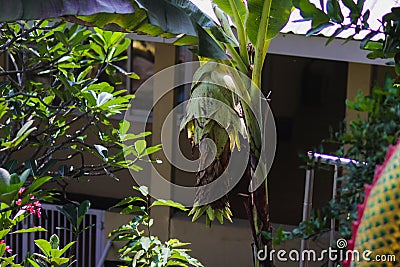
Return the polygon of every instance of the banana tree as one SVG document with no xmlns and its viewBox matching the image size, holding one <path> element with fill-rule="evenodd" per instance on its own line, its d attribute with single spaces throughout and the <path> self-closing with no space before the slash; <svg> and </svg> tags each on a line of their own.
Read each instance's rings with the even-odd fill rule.
<svg viewBox="0 0 400 267">
<path fill-rule="evenodd" d="M 248 147 L 249 151 L 248 163 L 242 179 L 255 182 L 256 186 L 250 186 L 246 207 L 254 238 L 254 252 L 262 249 L 266 246 L 271 249 L 270 235 L 271 229 L 269 215 L 268 189 L 266 179 L 266 166 L 257 167 L 264 164 L 261 156 L 263 141 L 263 132 L 257 119 L 262 115 L 261 109 L 256 107 L 260 92 L 263 63 L 271 41 L 285 25 L 292 10 L 292 0 L 214 0 L 214 11 L 218 19 L 217 23 L 188 0 L 162 0 L 158 1 L 146 0 L 119 0 L 105 6 L 105 1 L 91 0 L 89 4 L 66 0 L 44 1 L 12 1 L 0 0 L 0 4 L 7 12 L 0 13 L 0 21 L 23 19 L 41 19 L 51 17 L 62 17 L 68 20 L 102 28 L 169 37 L 181 36 L 174 44 L 179 45 L 196 45 L 199 57 L 208 61 L 196 74 L 196 81 L 192 86 L 192 95 L 187 110 L 187 114 L 182 124 L 186 127 L 193 146 L 198 146 L 203 155 L 216 155 L 210 164 L 205 161 L 201 163 L 197 177 L 196 185 L 206 185 L 217 179 L 224 171 L 229 163 L 231 152 L 236 148 Z M 216 219 L 222 222 L 224 217 L 231 221 L 231 213 L 227 196 L 208 204 L 201 205 L 201 199 L 204 195 L 200 188 L 196 199 L 200 205 L 195 205 L 191 212 L 194 220 L 205 213 L 208 225 Z M 219 118 L 229 118 L 225 127 L 214 120 L 200 117 L 201 111 L 211 108 L 208 102 L 199 100 L 201 98 L 214 99 L 224 104 L 227 108 L 216 110 Z M 254 253 L 255 266 L 272 266 L 270 259 L 260 262 Z M 204 139 L 211 139 L 216 146 L 208 146 Z M 241 140 L 248 140 L 242 145 Z"/>
<path fill-rule="evenodd" d="M 236 146 L 238 150 L 247 144 L 250 150 L 247 167 L 242 178 L 250 182 L 248 198 L 245 204 L 251 226 L 254 242 L 254 258 L 255 266 L 272 266 L 272 261 L 269 256 L 263 261 L 258 260 L 256 252 L 267 247 L 269 252 L 272 246 L 270 238 L 271 228 L 269 216 L 268 185 L 266 180 L 267 170 L 266 162 L 261 158 L 262 150 L 265 145 L 265 133 L 259 124 L 260 113 L 269 111 L 254 107 L 259 105 L 258 96 L 261 86 L 262 70 L 267 51 L 271 41 L 279 32 L 287 22 L 292 9 L 292 2 L 288 0 L 279 1 L 267 0 L 249 0 L 245 3 L 239 0 L 214 0 L 214 11 L 219 21 L 220 27 L 231 42 L 218 42 L 219 47 L 226 51 L 229 60 L 210 60 L 206 63 L 196 72 L 191 91 L 191 98 L 188 103 L 186 116 L 181 125 L 187 129 L 188 135 L 193 145 L 198 147 L 201 155 L 215 154 L 215 159 L 211 163 L 206 160 L 201 161 L 195 185 L 200 186 L 197 193 L 195 205 L 191 211 L 194 221 L 205 213 L 207 225 L 217 218 L 221 223 L 224 217 L 231 221 L 231 213 L 228 199 L 226 195 L 212 203 L 206 204 L 209 192 L 204 192 L 201 186 L 212 183 L 228 168 L 229 158 Z M 229 108 L 220 108 L 212 118 L 207 118 L 204 111 L 215 109 L 213 101 L 208 100 L 213 99 Z M 221 121 L 228 120 L 226 124 L 216 122 L 216 118 Z M 254 186 L 254 182 L 259 184 L 262 180 L 261 187 Z M 204 142 L 209 138 L 215 143 Z M 242 75 L 248 76 L 248 82 Z M 241 145 L 243 139 L 248 141 Z M 221 84 L 220 79 L 225 80 Z"/>
</svg>

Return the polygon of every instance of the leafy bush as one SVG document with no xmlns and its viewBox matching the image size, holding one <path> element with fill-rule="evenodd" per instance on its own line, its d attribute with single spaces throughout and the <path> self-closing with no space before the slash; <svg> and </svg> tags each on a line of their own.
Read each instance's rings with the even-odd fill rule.
<svg viewBox="0 0 400 267">
<path fill-rule="evenodd" d="M 7 245 L 4 239 L 7 235 L 13 235 L 43 231 L 47 230 L 41 227 L 36 227 L 18 230 L 15 230 L 15 227 L 31 215 L 35 215 L 40 218 L 41 214 L 41 201 L 47 200 L 51 200 L 52 197 L 50 193 L 38 188 L 52 177 L 35 178 L 29 186 L 26 181 L 30 172 L 29 170 L 24 171 L 21 175 L 15 173 L 11 174 L 6 170 L 0 167 L 0 176 L 1 177 L 0 188 L 0 262 L 2 266 L 23 266 L 15 263 L 16 254 L 12 255 L 13 249 L 8 245 Z"/>
<path fill-rule="evenodd" d="M 70 263 L 70 257 L 62 257 L 67 251 L 75 242 L 71 242 L 61 249 L 59 247 L 60 241 L 58 235 L 52 235 L 48 241 L 44 239 L 38 239 L 34 241 L 36 246 L 38 247 L 43 254 L 35 253 L 32 256 L 32 258 L 29 258 L 28 261 L 33 267 L 37 267 L 58 266 L 67 267 L 71 266 L 74 261 Z"/>
<path fill-rule="evenodd" d="M 124 77 L 138 78 L 135 73 L 128 73 L 119 64 L 128 57 L 124 54 L 131 42 L 123 33 L 116 33 L 95 29 L 91 29 L 57 20 L 53 21 L 20 21 L 0 24 L 0 56 L 8 61 L 7 66 L 0 66 L 0 167 L 0 218 L 0 240 L 7 235 L 46 230 L 42 228 L 25 229 L 13 232 L 13 228 L 30 214 L 41 216 L 41 205 L 39 201 L 51 201 L 54 194 L 39 189 L 43 184 L 51 182 L 57 184 L 65 197 L 69 181 L 84 176 L 95 176 L 108 175 L 118 180 L 116 172 L 128 168 L 137 171 L 142 169 L 134 162 L 146 154 L 150 154 L 160 149 L 159 145 L 148 147 L 144 138 L 150 132 L 134 134 L 129 132 L 130 123 L 126 121 L 118 121 L 114 115 L 120 114 L 129 108 L 129 101 L 134 97 L 121 88 Z M 40 239 L 34 241 L 43 254 L 36 253 L 24 260 L 24 265 L 29 263 L 35 266 L 69 266 L 73 254 L 63 255 L 73 243 L 60 250 L 58 238 L 53 235 L 49 241 Z M 68 204 L 59 210 L 71 222 L 74 239 L 83 231 L 81 224 L 82 219 L 89 207 L 89 202 L 84 202 L 78 207 Z M 4 241 L 0 241 L 0 265 L 22 266 L 15 263 L 16 255 L 7 255 L 11 250 Z M 132 160 L 125 160 L 126 154 L 132 154 L 137 157 Z M 19 175 L 8 172 L 24 173 Z M 172 242 L 170 246 L 177 245 Z"/>
<path fill-rule="evenodd" d="M 115 241 L 123 241 L 127 243 L 119 251 L 121 255 L 121 259 L 129 263 L 129 266 L 136 266 L 140 267 L 151 266 L 156 266 L 160 267 L 169 266 L 192 266 L 199 267 L 203 266 L 198 260 L 192 257 L 186 252 L 190 251 L 184 247 L 190 243 L 183 243 L 176 239 L 172 239 L 162 242 L 155 236 L 151 235 L 151 228 L 153 224 L 153 220 L 150 216 L 150 211 L 153 206 L 163 206 L 175 208 L 185 211 L 188 210 L 180 204 L 172 201 L 159 199 L 151 203 L 147 187 L 141 186 L 133 189 L 140 192 L 141 196 L 128 197 L 116 204 L 113 208 L 123 207 L 121 214 L 134 214 L 133 219 L 127 224 L 120 227 L 109 234 Z"/>
<path fill-rule="evenodd" d="M 109 175 L 116 178 L 113 173 L 124 168 L 140 170 L 140 167 L 124 159 L 122 145 L 120 145 L 122 131 L 127 131 L 127 123 L 121 122 L 120 128 L 113 127 L 111 116 L 127 110 L 132 95 L 126 94 L 126 90 L 120 90 L 114 87 L 122 82 L 118 73 L 132 77 L 137 77 L 132 73 L 128 73 L 116 64 L 127 58 L 123 53 L 130 44 L 130 40 L 124 38 L 125 34 L 108 32 L 97 29 L 91 31 L 77 25 L 70 25 L 64 22 L 54 22 L 42 21 L 30 23 L 23 22 L 7 23 L 1 28 L 0 43 L 0 53 L 10 59 L 10 69 L 0 71 L 0 75 L 6 79 L 0 83 L 0 145 L 1 149 L 0 164 L 11 171 L 19 171 L 24 168 L 30 168 L 33 175 L 51 175 L 62 188 L 66 187 L 69 179 L 84 176 Z M 97 164 L 87 164 L 87 158 L 91 155 L 98 158 Z M 143 137 L 144 135 L 127 135 L 124 141 Z M 17 158 L 21 158 L 21 151 L 25 157 L 24 162 L 18 162 Z M 79 158 L 80 164 L 71 163 Z M 113 153 L 108 152 L 112 149 Z"/>
</svg>

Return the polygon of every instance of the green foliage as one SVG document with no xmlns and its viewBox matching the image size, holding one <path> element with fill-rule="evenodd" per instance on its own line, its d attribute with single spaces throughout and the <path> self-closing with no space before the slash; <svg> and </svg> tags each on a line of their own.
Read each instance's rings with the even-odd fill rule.
<svg viewBox="0 0 400 267">
<path fill-rule="evenodd" d="M 144 140 L 135 141 L 144 137 L 150 133 L 134 134 L 128 133 L 129 122 L 120 121 L 120 127 L 116 127 L 112 116 L 120 114 L 129 108 L 129 102 L 133 95 L 127 94 L 126 90 L 116 89 L 125 77 L 138 78 L 136 74 L 128 72 L 117 64 L 127 58 L 125 52 L 132 42 L 122 33 L 115 33 L 95 28 L 93 31 L 80 26 L 58 21 L 35 21 L 30 23 L 16 22 L 3 24 L 0 33 L 0 53 L 10 60 L 10 69 L 0 69 L 0 76 L 6 78 L 0 84 L 0 164 L 10 171 L 21 171 L 25 166 L 29 167 L 34 176 L 53 176 L 65 189 L 69 179 L 90 176 L 108 175 L 118 180 L 114 173 L 126 167 L 137 171 L 142 169 L 136 164 L 136 160 L 143 156 L 157 151 L 161 146 L 148 147 Z M 135 154 L 137 159 L 125 161 L 124 152 Z M 144 151 L 135 153 L 135 147 L 141 147 Z M 86 163 L 89 159 L 98 158 L 97 162 Z M 127 145 L 121 142 L 131 140 L 132 145 Z"/>
<path fill-rule="evenodd" d="M 188 215 L 192 215 L 192 222 L 196 221 L 198 219 L 203 215 L 207 216 L 206 217 L 206 226 L 211 227 L 211 223 L 216 219 L 221 224 L 225 223 L 224 222 L 224 218 L 230 222 L 232 223 L 232 218 L 231 218 L 233 215 L 230 208 L 230 204 L 228 203 L 227 202 L 223 208 L 213 208 L 213 207 L 209 205 L 205 205 L 201 206 L 195 205 L 190 211 Z"/>
<path fill-rule="evenodd" d="M 14 173 L 10 175 L 11 179 L 9 184 L 0 185 L 0 212 L 3 216 L 0 216 L 0 231 L 6 231 L 10 232 L 14 226 L 26 218 L 29 214 L 28 209 L 22 208 L 37 201 L 41 201 L 45 200 L 50 201 L 52 200 L 52 194 L 39 188 L 41 185 L 50 179 L 50 177 L 35 178 L 29 186 L 26 182 L 30 170 L 26 170 L 20 175 Z M 16 231 L 15 233 L 21 233 L 24 231 Z M 0 236 L 1 239 L 4 236 Z"/>
<path fill-rule="evenodd" d="M 143 186 L 133 188 L 142 196 L 129 197 L 122 200 L 113 207 L 124 208 L 119 212 L 122 214 L 130 214 L 134 216 L 132 220 L 127 224 L 120 227 L 109 234 L 110 239 L 112 237 L 114 241 L 122 241 L 127 243 L 119 250 L 122 260 L 127 262 L 131 266 L 157 266 L 161 267 L 166 266 L 192 266 L 199 267 L 203 266 L 198 260 L 190 256 L 186 247 L 190 243 L 183 243 L 176 239 L 171 239 L 165 242 L 161 242 L 156 236 L 151 235 L 151 228 L 153 224 L 153 220 L 150 216 L 150 211 L 152 207 L 157 206 L 171 207 L 186 211 L 186 208 L 180 204 L 172 201 L 159 199 L 151 203 L 147 187 Z"/>
<path fill-rule="evenodd" d="M 198 51 L 201 56 L 224 59 L 229 59 L 222 48 L 224 48 L 216 41 L 227 43 L 231 43 L 232 41 L 209 16 L 204 13 L 195 5 L 191 1 L 168 0 L 155 1 L 143 0 L 136 0 L 152 16 L 149 16 L 149 20 L 151 24 L 159 26 L 164 32 L 172 33 L 176 35 L 194 36 L 199 38 L 189 38 L 190 42 L 191 45 L 193 40 L 198 44 Z M 189 43 L 181 43 L 185 45 Z"/>
<path fill-rule="evenodd" d="M 262 21 L 262 15 L 264 11 L 270 9 L 270 16 L 267 23 L 268 27 L 266 34 L 263 38 L 262 41 L 271 39 L 275 37 L 286 24 L 292 10 L 292 0 L 270 1 L 270 7 L 263 7 L 268 4 L 263 0 L 253 0 L 248 2 L 248 17 L 246 21 L 246 31 L 250 41 L 255 45 L 256 45 L 258 41 L 258 37 L 260 30 L 260 24 Z"/>
<path fill-rule="evenodd" d="M 38 8 L 37 2 L 31 1 L 19 1 L 21 0 L 13 1 L 1 0 L 0 4 L 4 9 L 0 17 L 0 21 L 11 21 L 25 19 L 23 20 L 44 19 L 64 16 L 69 15 L 89 15 L 102 12 L 107 13 L 111 13 L 124 14 L 133 12 L 133 9 L 128 0 L 117 0 L 113 1 L 113 5 L 107 5 L 103 2 L 98 0 L 81 1 L 77 2 L 65 0 L 56 0 L 52 2 L 45 1 L 40 3 L 40 8 Z"/>
<path fill-rule="evenodd" d="M 227 84 L 226 79 L 232 76 L 233 69 L 221 64 L 217 64 L 213 61 L 209 61 L 199 68 L 194 75 L 195 84 L 194 82 L 191 89 L 191 98 L 188 104 L 185 117 L 181 122 L 181 129 L 187 126 L 188 135 L 194 145 L 198 146 L 204 137 L 208 136 L 215 140 L 217 145 L 215 153 L 218 158 L 221 155 L 226 143 L 230 142 L 230 149 L 233 150 L 236 146 L 240 149 L 239 135 L 245 136 L 245 129 L 234 107 L 239 103 L 235 101 L 235 94 L 227 88 Z"/>
<path fill-rule="evenodd" d="M 242 1 L 230 0 L 228 4 L 217 0 L 215 8 L 220 24 L 216 23 L 189 1 L 164 0 L 158 1 L 137 0 L 130 1 L 135 10 L 133 15 L 122 16 L 106 14 L 97 14 L 86 17 L 69 17 L 69 19 L 83 21 L 87 24 L 138 32 L 169 37 L 179 34 L 184 35 L 176 42 L 181 45 L 198 43 L 198 55 L 223 60 L 227 64 L 248 75 L 256 87 L 251 86 L 249 96 L 256 96 L 255 92 L 261 87 L 261 72 L 270 41 L 287 22 L 291 9 L 291 1 L 271 1 L 248 0 L 246 6 Z M 61 135 L 70 136 L 78 141 L 72 144 L 62 143 L 49 151 L 55 151 L 63 148 L 77 152 L 71 155 L 83 158 L 82 153 L 88 152 L 98 156 L 102 161 L 97 170 L 101 170 L 113 177 L 112 168 L 129 168 L 140 171 L 134 160 L 128 162 L 117 158 L 125 153 L 131 153 L 139 159 L 143 154 L 156 151 L 159 147 L 144 149 L 146 142 L 140 141 L 129 147 L 120 143 L 113 130 L 109 131 L 110 122 L 106 120 L 114 108 L 117 113 L 125 108 L 126 99 L 121 100 L 119 91 L 109 91 L 111 87 L 106 84 L 92 88 L 100 73 L 114 67 L 116 71 L 124 72 L 111 64 L 112 51 L 102 51 L 101 40 L 88 34 L 89 45 L 84 42 L 80 48 L 90 60 L 81 62 L 67 61 L 68 71 L 55 75 L 49 72 L 52 78 L 51 87 L 55 84 L 61 85 L 51 90 L 58 92 L 55 96 L 65 103 L 77 93 L 84 98 L 84 104 L 75 107 L 88 107 L 89 110 L 80 111 L 89 122 L 88 126 L 70 135 L 65 134 L 66 128 L 60 127 Z M 249 138 L 252 161 L 257 162 L 260 155 L 260 131 L 256 129 L 255 117 L 246 105 L 237 107 L 231 106 L 232 110 L 236 108 L 243 110 L 243 118 Z M 260 230 L 269 227 L 268 214 L 261 214 L 265 221 L 258 218 L 251 219 L 255 224 L 252 228 L 257 247 L 261 248 L 264 244 L 260 238 Z M 60 179 L 65 176 L 76 177 L 91 172 L 83 165 L 76 167 L 61 165 L 58 172 Z M 89 145 L 83 132 L 92 125 L 102 129 L 99 133 L 100 141 Z M 257 217 L 257 210 L 266 210 L 265 195 L 250 206 L 251 214 Z M 92 65 L 99 65 L 93 80 L 85 81 L 86 73 L 90 72 Z M 219 137 L 223 136 L 217 123 L 207 132 Z M 133 256 L 139 258 L 147 254 L 148 243 L 146 240 L 144 248 Z M 117 144 L 123 152 L 110 153 L 111 144 Z M 224 12 L 230 15 L 237 32 L 237 38 L 233 32 L 228 17 Z M 76 79 L 73 74 L 77 67 L 83 75 L 83 79 Z M 39 100 L 35 103 L 47 107 L 54 104 L 50 98 L 48 103 Z M 217 145 L 224 148 L 228 141 L 225 135 Z M 207 211 L 209 218 L 215 217 L 219 220 L 221 214 Z M 31 160 L 32 169 L 42 168 L 43 163 L 37 164 Z M 70 43 L 61 34 L 57 34 L 63 44 Z M 27 138 L 34 137 L 36 129 L 28 133 Z M 0 116 L 8 107 L 0 106 Z M 50 59 L 50 63 L 63 63 L 58 60 Z M 82 66 L 90 61 L 86 69 Z M 234 138 L 234 143 L 238 143 L 238 138 Z M 240 86 L 239 91 L 247 86 Z M 119 102 L 112 102 L 117 97 Z M 237 77 L 229 77 L 234 81 Z M 134 263 L 136 258 L 130 258 Z M 67 90 L 57 91 L 61 88 Z M 133 205 L 131 211 L 136 209 Z M 222 164 L 219 169 L 224 169 Z M 57 164 L 54 160 L 51 164 Z"/>
<path fill-rule="evenodd" d="M 368 22 L 371 11 L 364 7 L 365 0 L 359 0 L 355 2 L 352 0 L 331 0 L 327 1 L 326 8 L 318 8 L 309 0 L 294 0 L 295 7 L 299 9 L 304 20 L 312 20 L 312 26 L 306 35 L 318 34 L 322 29 L 333 26 L 337 28 L 329 38 L 327 43 L 331 42 L 337 36 L 344 31 L 351 34 L 346 40 L 352 39 L 355 35 L 362 33 L 365 35 L 360 44 L 361 49 L 370 51 L 367 56 L 370 59 L 382 58 L 385 59 L 395 59 L 387 64 L 395 65 L 396 73 L 400 76 L 400 29 L 398 25 L 400 24 L 400 7 L 393 7 L 390 13 L 386 14 L 381 18 L 379 18 L 380 26 L 378 29 L 372 29 Z M 379 40 L 370 40 L 379 35 L 383 38 Z M 342 3 L 345 10 L 341 10 L 339 3 Z M 344 11 L 349 12 L 347 17 L 343 16 Z"/>
<path fill-rule="evenodd" d="M 43 254 L 35 253 L 27 260 L 32 266 L 37 267 L 67 267 L 72 265 L 71 258 L 67 257 L 62 257 L 67 251 L 75 242 L 71 242 L 67 244 L 64 248 L 60 249 L 59 246 L 60 241 L 58 236 L 54 234 L 50 237 L 49 241 L 42 239 L 38 239 L 34 241 L 36 246 L 37 246 Z"/>
<path fill-rule="evenodd" d="M 181 129 L 186 128 L 193 146 L 198 147 L 202 155 L 215 155 L 215 159 L 207 171 L 202 171 L 197 174 L 197 186 L 207 184 L 218 178 L 229 160 L 229 150 L 233 151 L 236 146 L 240 150 L 240 137 L 249 140 L 249 145 L 254 162 L 258 161 L 261 144 L 260 130 L 250 107 L 252 99 L 258 101 L 257 93 L 261 84 L 261 72 L 266 53 L 271 40 L 286 24 L 292 9 L 292 1 L 261 1 L 255 0 L 247 1 L 247 6 L 241 1 L 232 0 L 226 1 L 215 0 L 214 10 L 220 24 L 220 29 L 231 42 L 221 41 L 215 32 L 211 32 L 214 38 L 233 60 L 226 61 L 210 59 L 195 73 L 191 91 L 191 98 L 187 105 L 185 118 L 181 121 Z M 230 221 L 232 216 L 226 196 L 217 205 L 215 201 L 212 205 L 198 206 L 199 199 L 195 200 L 194 206 L 189 214 L 193 216 L 193 220 L 198 219 L 201 215 L 206 214 L 206 224 L 209 225 L 216 219 L 222 223 L 224 218 Z M 200 146 L 201 141 L 207 138 L 213 140 L 216 145 L 216 149 L 207 145 Z M 184 45 L 183 39 L 190 41 L 185 35 L 178 43 Z M 250 86 L 250 79 L 255 86 Z M 199 189 L 197 196 L 202 195 Z M 237 31 L 234 35 L 232 27 Z M 244 116 L 238 116 L 241 112 Z M 200 166 L 201 170 L 206 166 Z M 248 79 L 243 78 L 244 74 Z"/>
<path fill-rule="evenodd" d="M 327 41 L 330 42 L 335 37 L 343 31 L 351 29 L 354 29 L 352 36 L 359 33 L 362 30 L 370 30 L 367 20 L 368 20 L 370 11 L 368 10 L 363 10 L 364 0 L 359 0 L 356 5 L 352 0 L 329 0 L 326 2 L 326 6 L 322 6 L 322 1 L 320 7 L 316 7 L 315 4 L 308 0 L 295 0 L 293 2 L 294 6 L 300 10 L 300 13 L 304 20 L 311 20 L 312 24 L 311 28 L 307 33 L 308 36 L 319 33 L 322 30 L 331 26 L 338 26 L 337 30 L 333 33 L 331 38 Z M 343 17 L 343 12 L 340 6 L 340 2 L 350 11 L 347 18 Z"/>
<path fill-rule="evenodd" d="M 66 230 L 72 232 L 75 239 L 77 239 L 78 235 L 85 231 L 86 230 L 94 226 L 94 224 L 88 226 L 84 228 L 81 227 L 81 224 L 84 218 L 90 207 L 90 203 L 87 199 L 77 206 L 73 204 L 69 203 L 65 204 L 62 208 L 57 207 L 57 208 L 67 219 L 70 223 L 72 227 L 72 229 L 65 227 L 58 227 L 56 228 Z"/>
<path fill-rule="evenodd" d="M 236 146 L 240 151 L 240 136 L 246 136 L 246 130 L 234 107 L 240 105 L 235 93 L 236 89 L 228 88 L 236 85 L 231 78 L 235 70 L 224 65 L 218 64 L 214 61 L 209 61 L 200 67 L 194 75 L 194 82 L 191 89 L 191 98 L 187 106 L 185 118 L 181 121 L 181 130 L 186 127 L 189 138 L 193 146 L 199 147 L 200 153 L 207 155 L 215 155 L 216 158 L 223 158 L 227 145 L 232 152 Z M 212 222 L 216 219 L 222 224 L 224 218 L 232 222 L 231 218 L 232 214 L 228 202 L 222 207 L 216 208 L 208 205 L 202 206 L 197 204 L 206 200 L 201 198 L 201 194 L 199 194 L 195 201 L 195 205 L 188 215 L 193 215 L 192 221 L 195 221 L 204 214 L 206 215 L 206 225 L 210 226 Z M 205 144 L 200 145 L 204 138 L 210 138 L 215 142 L 216 146 Z M 220 175 L 216 167 L 214 167 L 215 175 Z M 234 85 L 229 85 L 228 79 Z M 205 168 L 202 164 L 199 168 Z"/>
<path fill-rule="evenodd" d="M 32 233 L 46 230 L 41 227 L 36 227 L 17 230 L 14 230 L 16 226 L 26 219 L 29 215 L 34 214 L 40 217 L 41 213 L 41 205 L 39 201 L 46 200 L 51 200 L 51 193 L 38 189 L 44 182 L 49 180 L 50 177 L 46 177 L 34 179 L 30 186 L 26 184 L 26 180 L 30 174 L 30 170 L 26 170 L 20 175 L 15 173 L 9 174 L 7 170 L 0 168 L 2 177 L 8 177 L 7 182 L 0 185 L 0 262 L 1 266 L 23 266 L 14 262 L 17 255 L 9 255 L 12 253 L 12 249 L 4 242 L 4 238 L 8 235 L 16 235 L 26 233 Z"/>
<path fill-rule="evenodd" d="M 347 100 L 346 104 L 349 109 L 361 112 L 367 115 L 367 119 L 357 119 L 348 123 L 347 130 L 345 122 L 340 131 L 334 134 L 329 142 L 333 142 L 340 145 L 340 150 L 336 152 L 338 156 L 354 159 L 365 164 L 347 164 L 345 174 L 338 179 L 341 183 L 337 193 L 337 201 L 332 201 L 308 222 L 302 222 L 299 227 L 290 232 L 279 231 L 274 240 L 277 243 L 297 237 L 304 238 L 318 237 L 322 233 L 328 230 L 328 221 L 333 218 L 339 222 L 339 234 L 348 239 L 352 236 L 351 225 L 357 218 L 357 205 L 364 201 L 364 186 L 371 183 L 375 172 L 375 167 L 384 161 L 387 147 L 396 143 L 400 135 L 400 98 L 399 85 L 387 74 L 383 88 L 374 87 L 370 95 L 364 96 L 360 91 L 353 101 Z M 400 36 L 399 28 L 400 22 L 400 8 L 396 7 L 392 8 L 391 12 L 382 17 L 380 29 L 371 29 L 368 23 L 370 10 L 364 8 L 364 0 L 355 1 L 349 0 L 328 0 L 325 8 L 318 8 L 308 0 L 297 0 L 292 3 L 299 9 L 304 19 L 312 21 L 312 26 L 307 35 L 315 34 L 325 28 L 333 25 L 338 27 L 329 38 L 327 44 L 345 30 L 354 30 L 347 40 L 351 39 L 357 34 L 366 30 L 366 35 L 360 43 L 361 49 L 371 50 L 367 57 L 371 59 L 380 58 L 395 59 L 388 64 L 394 64 L 397 75 L 400 74 L 399 52 Z M 340 1 L 349 12 L 348 17 L 344 17 L 339 5 Z M 384 39 L 377 41 L 370 40 L 383 32 Z"/>
<path fill-rule="evenodd" d="M 0 1 L 0 5 L 7 11 L 0 14 L 0 21 L 12 21 L 20 19 L 45 19 L 57 17 L 67 16 L 65 19 L 73 22 L 115 31 L 132 32 L 141 33 L 153 36 L 159 36 L 170 38 L 185 35 L 184 44 L 188 44 L 187 41 L 191 44 L 198 44 L 198 52 L 202 56 L 225 59 L 229 59 L 214 38 L 222 42 L 229 43 L 233 41 L 221 31 L 216 23 L 209 16 L 204 13 L 195 5 L 189 1 L 165 0 L 154 1 L 142 0 L 128 1 L 130 0 L 123 0 L 113 1 L 112 4 L 106 5 L 102 2 L 97 0 L 93 0 L 83 3 L 74 1 L 62 0 L 57 0 L 50 4 L 46 2 L 41 5 L 40 8 L 32 8 L 32 6 L 37 5 L 34 1 Z"/>
<path fill-rule="evenodd" d="M 64 22 L 43 20 L 30 22 L 20 21 L 0 24 L 0 54 L 10 63 L 7 69 L 0 66 L 0 161 L 0 200 L 0 240 L 7 235 L 44 231 L 44 228 L 32 228 L 13 231 L 13 228 L 30 214 L 41 215 L 41 201 L 51 201 L 53 193 L 39 189 L 51 180 L 62 186 L 60 189 L 66 190 L 69 180 L 85 176 L 108 175 L 118 180 L 114 173 L 125 168 L 137 170 L 142 169 L 134 163 L 141 157 L 159 150 L 160 146 L 148 147 L 146 142 L 141 139 L 151 133 L 129 133 L 130 124 L 126 121 L 117 122 L 114 116 L 120 114 L 129 108 L 129 101 L 133 96 L 115 87 L 121 86 L 123 77 L 138 78 L 135 73 L 129 73 L 119 66 L 120 62 L 128 57 L 124 53 L 131 43 L 123 33 L 114 33 L 98 29 L 90 30 L 84 27 Z M 53 235 L 49 241 L 40 239 L 34 241 L 43 254 L 33 254 L 31 258 L 26 259 L 32 266 L 70 266 L 72 255 L 62 256 L 75 242 L 69 243 L 63 249 L 59 249 L 59 238 Z M 74 239 L 87 228 L 82 228 L 82 221 L 91 204 L 87 200 L 76 206 L 68 204 L 58 210 L 71 222 Z M 0 265 L 21 266 L 15 262 L 15 255 L 6 258 L 11 249 L 1 240 L 0 245 Z M 136 155 L 136 160 L 125 160 L 124 152 Z M 130 145 L 121 143 L 129 140 Z"/>
</svg>

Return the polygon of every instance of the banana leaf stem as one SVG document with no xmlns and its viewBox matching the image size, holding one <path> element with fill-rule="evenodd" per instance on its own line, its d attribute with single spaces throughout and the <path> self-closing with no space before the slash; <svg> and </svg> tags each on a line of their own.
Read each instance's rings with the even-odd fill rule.
<svg viewBox="0 0 400 267">
<path fill-rule="evenodd" d="M 255 49 L 254 63 L 254 67 L 252 75 L 252 80 L 259 89 L 261 86 L 262 69 L 267 49 L 271 40 L 266 40 L 266 35 L 269 22 L 271 6 L 272 2 L 271 0 L 266 0 L 263 6 L 263 10 L 260 23 L 259 31 L 257 37 L 257 43 Z"/>
<path fill-rule="evenodd" d="M 233 17 L 234 23 L 236 26 L 238 34 L 239 47 L 240 55 L 245 65 L 249 66 L 250 65 L 249 60 L 249 58 L 247 50 L 247 40 L 243 22 L 242 21 L 239 14 L 238 9 L 234 0 L 229 0 L 229 3 L 233 12 Z"/>
</svg>

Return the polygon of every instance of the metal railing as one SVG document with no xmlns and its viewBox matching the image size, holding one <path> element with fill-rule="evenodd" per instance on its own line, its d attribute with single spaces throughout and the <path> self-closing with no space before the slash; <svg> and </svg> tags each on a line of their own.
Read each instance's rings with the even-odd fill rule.
<svg viewBox="0 0 400 267">
<path fill-rule="evenodd" d="M 330 155 L 311 152 L 308 152 L 308 157 L 313 160 L 313 163 L 318 162 L 329 165 L 334 166 L 333 180 L 332 191 L 332 200 L 336 199 L 337 184 L 337 180 L 340 167 L 350 164 L 361 164 L 358 161 L 347 158 L 343 158 L 335 156 Z M 313 196 L 314 178 L 315 173 L 313 168 L 307 168 L 306 172 L 305 183 L 305 189 L 303 206 L 303 210 L 302 221 L 309 221 L 311 216 Z M 329 244 L 332 245 L 335 237 L 335 219 L 331 219 L 330 223 L 330 227 Z M 301 239 L 300 255 L 303 255 L 303 251 L 308 250 L 309 248 L 309 240 L 305 239 Z M 307 259 L 300 257 L 300 267 L 307 267 L 308 263 Z M 332 266 L 332 262 L 329 260 L 329 266 Z"/>
<path fill-rule="evenodd" d="M 28 253 L 40 252 L 34 243 L 34 239 L 49 239 L 52 234 L 57 234 L 60 239 L 60 247 L 64 246 L 73 240 L 72 232 L 65 229 L 57 229 L 57 227 L 65 227 L 68 229 L 73 229 L 65 216 L 57 210 L 57 205 L 42 204 L 42 216 L 39 220 L 36 216 L 30 216 L 20 224 L 16 226 L 16 230 L 30 228 L 28 227 L 40 226 L 48 230 L 45 232 L 26 233 L 15 235 L 6 235 L 5 241 L 13 250 L 13 254 L 17 254 L 17 260 L 20 261 L 24 259 Z M 105 211 L 102 210 L 90 209 L 85 216 L 82 222 L 83 228 L 93 225 L 79 236 L 78 241 L 73 252 L 75 262 L 73 266 L 80 267 L 92 267 L 96 266 L 101 257 L 104 246 L 104 231 L 103 227 L 105 218 Z"/>
</svg>

